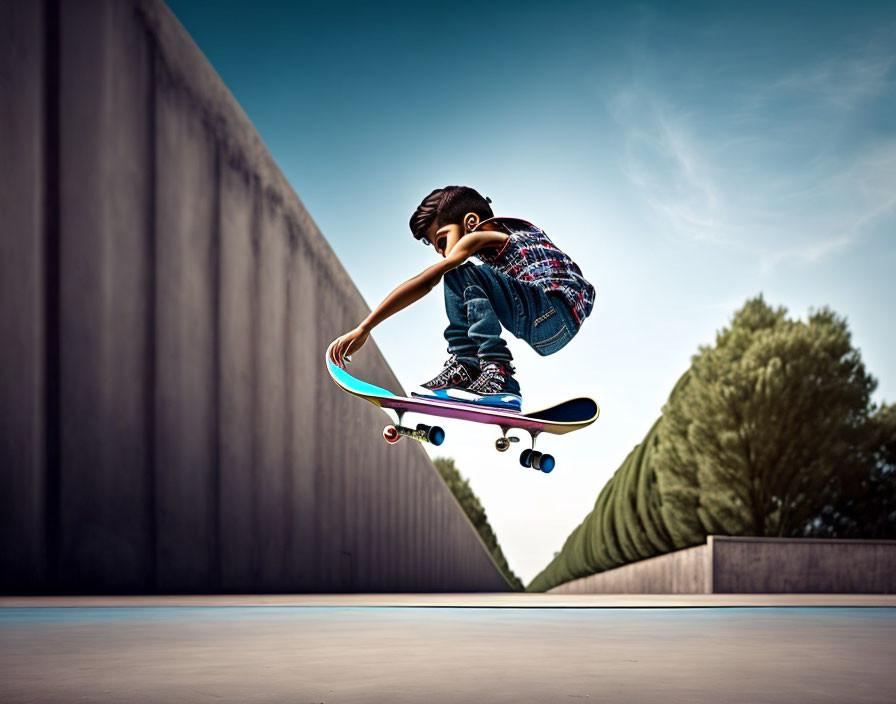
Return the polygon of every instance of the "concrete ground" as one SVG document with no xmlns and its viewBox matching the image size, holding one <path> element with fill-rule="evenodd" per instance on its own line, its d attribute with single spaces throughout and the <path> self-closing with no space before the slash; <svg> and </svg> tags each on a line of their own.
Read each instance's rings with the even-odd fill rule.
<svg viewBox="0 0 896 704">
<path fill-rule="evenodd" d="M 602 702 L 896 702 L 896 598 L 891 596 L 783 595 L 568 596 L 540 595 L 353 595 L 325 596 L 0 598 L 0 701 L 7 702 L 396 702 L 547 702 L 576 700 Z"/>
</svg>

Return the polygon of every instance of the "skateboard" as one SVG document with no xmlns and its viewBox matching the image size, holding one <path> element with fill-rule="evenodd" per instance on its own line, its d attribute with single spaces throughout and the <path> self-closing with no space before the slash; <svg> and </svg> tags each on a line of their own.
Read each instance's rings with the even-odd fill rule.
<svg viewBox="0 0 896 704">
<path fill-rule="evenodd" d="M 495 447 L 500 453 L 510 449 L 511 443 L 519 441 L 518 437 L 508 437 L 507 432 L 512 429 L 524 430 L 530 434 L 532 446 L 522 451 L 520 459 L 521 466 L 534 468 L 546 473 L 552 472 L 556 464 L 554 456 L 535 451 L 535 442 L 538 435 L 543 432 L 560 435 L 587 427 L 599 417 L 599 406 L 593 399 L 586 397 L 575 398 L 536 412 L 523 413 L 427 397 L 403 397 L 354 377 L 334 362 L 331 357 L 332 343 L 325 354 L 328 373 L 338 387 L 381 408 L 392 410 L 397 416 L 397 423 L 385 426 L 383 436 L 387 443 L 393 444 L 405 437 L 439 446 L 444 442 L 445 432 L 441 427 L 419 424 L 414 428 L 402 426 L 404 413 L 412 413 L 496 425 L 501 431 L 501 437 L 496 440 Z"/>
</svg>

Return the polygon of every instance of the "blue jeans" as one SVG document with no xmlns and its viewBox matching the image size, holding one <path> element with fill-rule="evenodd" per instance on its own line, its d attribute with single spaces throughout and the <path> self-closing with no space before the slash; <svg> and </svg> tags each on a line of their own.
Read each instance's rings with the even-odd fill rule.
<svg viewBox="0 0 896 704">
<path fill-rule="evenodd" d="M 538 286 L 513 279 L 485 265 L 478 266 L 468 262 L 444 274 L 445 303 L 449 324 L 444 333 L 448 344 L 448 352 L 457 356 L 460 360 L 478 368 L 480 359 L 494 361 L 510 362 L 512 356 L 505 342 L 501 337 L 502 325 L 516 337 L 525 341 L 539 354 L 545 356 L 559 351 L 574 337 L 580 327 L 561 293 L 547 293 Z"/>
</svg>

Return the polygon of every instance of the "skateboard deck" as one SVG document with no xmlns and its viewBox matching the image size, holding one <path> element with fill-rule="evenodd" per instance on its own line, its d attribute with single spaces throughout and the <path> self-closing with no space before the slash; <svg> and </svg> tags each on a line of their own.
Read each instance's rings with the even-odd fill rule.
<svg viewBox="0 0 896 704">
<path fill-rule="evenodd" d="M 518 438 L 506 436 L 509 429 L 518 429 L 528 432 L 532 439 L 532 448 L 522 451 L 520 463 L 548 472 L 554 468 L 554 457 L 534 451 L 535 439 L 542 432 L 560 435 L 587 427 L 599 417 L 599 406 L 593 399 L 586 397 L 575 398 L 535 412 L 517 412 L 434 398 L 398 396 L 387 390 L 356 378 L 335 363 L 331 357 L 332 344 L 326 351 L 327 369 L 335 384 L 346 392 L 382 408 L 394 411 L 398 418 L 398 424 L 387 426 L 383 432 L 385 440 L 391 444 L 396 442 L 403 436 L 438 445 L 444 441 L 445 434 L 441 428 L 419 425 L 413 429 L 400 426 L 404 413 L 417 413 L 428 416 L 455 419 L 499 426 L 503 435 L 495 443 L 496 449 L 503 452 Z"/>
</svg>

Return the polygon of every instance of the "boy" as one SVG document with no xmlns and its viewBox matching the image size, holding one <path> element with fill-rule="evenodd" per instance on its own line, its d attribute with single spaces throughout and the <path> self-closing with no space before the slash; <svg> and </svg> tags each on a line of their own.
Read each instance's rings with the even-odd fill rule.
<svg viewBox="0 0 896 704">
<path fill-rule="evenodd" d="M 521 390 L 513 375 L 512 356 L 501 334 L 502 326 L 544 356 L 558 351 L 572 339 L 593 308 L 594 290 L 577 265 L 551 242 L 540 228 L 517 218 L 495 218 L 488 200 L 469 187 L 450 186 L 432 191 L 421 203 L 409 220 L 413 237 L 434 248 L 444 259 L 395 289 L 358 327 L 338 339 L 333 348 L 333 361 L 344 367 L 344 358 L 362 347 L 374 326 L 429 293 L 444 276 L 444 295 L 449 324 L 445 331 L 449 356 L 440 373 L 422 385 L 432 396 L 517 411 L 521 408 Z M 465 260 L 474 255 L 484 263 L 479 267 Z"/>
</svg>

